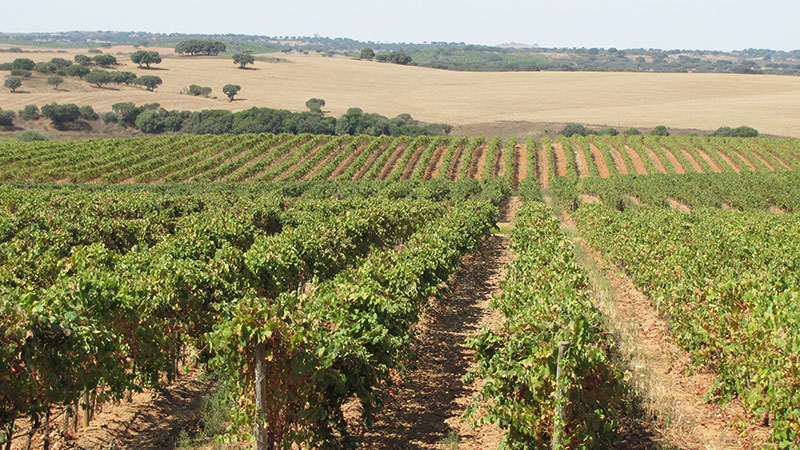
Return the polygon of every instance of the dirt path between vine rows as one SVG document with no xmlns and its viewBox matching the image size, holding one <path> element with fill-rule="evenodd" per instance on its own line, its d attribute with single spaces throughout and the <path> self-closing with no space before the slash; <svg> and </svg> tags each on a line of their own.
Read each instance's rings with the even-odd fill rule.
<svg viewBox="0 0 800 450">
<path fill-rule="evenodd" d="M 633 372 L 630 382 L 642 401 L 646 417 L 641 418 L 645 426 L 655 430 L 656 440 L 667 440 L 671 447 L 685 449 L 759 449 L 769 435 L 766 427 L 751 427 L 740 433 L 735 426 L 748 417 L 739 400 L 734 400 L 724 407 L 703 401 L 714 381 L 716 375 L 708 369 L 687 370 L 691 367 L 690 356 L 675 343 L 669 332 L 669 326 L 652 305 L 648 297 L 635 287 L 631 279 L 612 264 L 605 261 L 602 254 L 577 235 L 577 229 L 570 215 L 563 213 L 561 217 L 562 226 L 573 235 L 576 246 L 584 252 L 584 258 L 578 258 L 592 280 L 595 301 L 611 331 L 617 336 L 623 356 L 630 360 L 628 369 Z"/>
<path fill-rule="evenodd" d="M 465 385 L 462 378 L 474 361 L 474 351 L 466 345 L 466 339 L 486 325 L 496 327 L 503 323 L 502 313 L 488 307 L 492 296 L 500 293 L 500 285 L 506 275 L 506 267 L 512 260 L 508 235 L 494 234 L 484 240 L 481 250 L 464 258 L 463 266 L 451 279 L 452 291 L 442 300 L 434 303 L 431 311 L 422 319 L 414 353 L 419 356 L 403 379 L 398 380 L 386 403 L 385 408 L 377 414 L 376 421 L 361 437 L 365 449 L 431 449 L 456 448 L 465 450 L 480 449 L 495 449 L 502 438 L 502 430 L 491 424 L 474 429 L 460 419 L 479 388 L 477 384 Z M 501 210 L 500 224 L 512 224 L 520 203 L 518 198 L 510 198 Z"/>
</svg>

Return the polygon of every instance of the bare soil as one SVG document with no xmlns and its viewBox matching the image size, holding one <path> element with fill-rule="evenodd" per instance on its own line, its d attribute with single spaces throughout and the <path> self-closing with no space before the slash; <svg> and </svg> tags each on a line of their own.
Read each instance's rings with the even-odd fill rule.
<svg viewBox="0 0 800 450">
<path fill-rule="evenodd" d="M 691 208 L 685 203 L 677 199 L 673 198 L 667 198 L 668 202 L 671 208 L 677 210 L 685 212 L 691 212 Z"/>
<path fill-rule="evenodd" d="M 468 172 L 467 171 L 468 178 L 479 179 L 486 161 L 486 154 L 488 149 L 488 145 L 482 145 L 476 149 L 470 162 L 470 166 Z"/>
<path fill-rule="evenodd" d="M 498 157 L 495 162 L 495 165 L 493 169 L 493 176 L 499 177 L 503 177 L 507 169 L 506 164 L 505 157 L 507 149 L 502 145 L 498 152 L 499 153 Z M 513 167 L 510 169 L 513 170 Z"/>
<path fill-rule="evenodd" d="M 512 260 L 508 236 L 496 234 L 484 240 L 479 253 L 464 257 L 462 268 L 451 278 L 452 292 L 442 300 L 434 302 L 430 311 L 421 322 L 414 352 L 418 357 L 414 368 L 398 381 L 383 410 L 378 413 L 375 423 L 361 436 L 365 449 L 443 449 L 455 438 L 459 449 L 496 449 L 503 436 L 502 429 L 492 425 L 484 425 L 475 429 L 461 419 L 465 410 L 480 387 L 480 383 L 469 385 L 463 383 L 463 376 L 474 361 L 474 351 L 466 345 L 465 339 L 485 326 L 496 327 L 502 325 L 503 319 L 501 312 L 488 307 L 492 297 L 500 292 L 500 284 L 505 279 L 506 267 Z M 502 209 L 500 221 L 511 224 L 520 201 L 515 197 L 508 200 Z"/>
<path fill-rule="evenodd" d="M 597 196 L 590 194 L 589 194 L 584 193 L 579 195 L 579 199 L 581 203 L 600 204 L 602 204 L 602 201 Z"/>
<path fill-rule="evenodd" d="M 647 174 L 646 166 L 639 155 L 634 149 L 629 146 L 625 145 L 625 149 L 627 152 L 633 164 L 635 170 L 637 174 L 641 175 L 643 174 Z"/>
<path fill-rule="evenodd" d="M 543 146 L 538 149 L 539 154 L 537 160 L 538 180 L 539 178 L 541 187 L 545 189 L 549 188 L 549 169 L 548 164 L 549 164 L 547 156 L 548 154 L 548 150 Z"/>
<path fill-rule="evenodd" d="M 595 145 L 590 143 L 590 150 L 592 159 L 598 170 L 598 173 L 600 177 L 606 178 L 610 176 L 610 171 L 606 160 L 602 152 Z M 616 166 L 618 173 L 623 174 L 627 174 L 627 169 L 625 168 L 623 162 L 623 167 L 621 171 L 619 167 L 620 166 Z M 616 163 L 616 161 L 612 161 L 612 163 Z M 613 159 L 613 152 L 612 157 Z"/>
<path fill-rule="evenodd" d="M 679 161 L 676 157 L 671 150 L 666 147 L 662 147 L 663 151 L 670 163 L 678 174 L 686 174 L 686 169 L 681 165 Z"/>
<path fill-rule="evenodd" d="M 399 159 L 406 150 L 408 146 L 404 144 L 400 144 L 395 150 L 394 153 L 390 156 L 385 165 L 381 170 L 379 174 L 378 178 L 382 180 L 386 179 L 389 175 L 394 169 Z"/>
<path fill-rule="evenodd" d="M 513 189 L 516 190 L 521 182 L 527 178 L 528 174 L 528 150 L 526 145 L 517 145 L 515 149 L 515 159 L 514 168 L 515 172 Z"/>
<path fill-rule="evenodd" d="M 426 180 L 437 177 L 440 171 L 441 166 L 444 154 L 447 152 L 448 148 L 447 146 L 439 146 L 434 152 L 428 164 L 428 167 L 423 177 L 424 180 Z"/>
<path fill-rule="evenodd" d="M 655 152 L 650 147 L 644 146 L 648 156 L 659 173 L 666 173 L 666 167 Z"/>
<path fill-rule="evenodd" d="M 757 170 L 757 169 L 754 163 L 748 158 L 740 152 L 732 148 L 729 150 L 731 151 L 743 161 L 748 167 L 751 171 L 753 171 Z"/>
<path fill-rule="evenodd" d="M 308 160 L 312 158 L 327 144 L 328 140 L 324 140 L 318 144 L 305 155 L 296 162 L 287 168 L 280 174 L 273 179 L 276 181 L 281 180 L 293 172 L 302 165 Z"/>
<path fill-rule="evenodd" d="M 411 178 L 421 158 L 422 152 L 423 154 L 427 146 L 421 144 L 414 152 L 413 156 L 409 160 L 407 165 L 400 179 L 407 179 Z"/>
<path fill-rule="evenodd" d="M 360 145 L 348 156 L 342 161 L 332 173 L 330 179 L 334 179 L 338 177 L 344 173 L 348 169 L 352 163 L 365 149 L 367 145 L 366 143 Z"/>
<path fill-rule="evenodd" d="M 454 180 L 458 179 L 461 167 L 463 163 L 464 156 L 467 146 L 459 146 L 456 151 L 451 162 L 451 166 L 446 178 L 450 180 Z"/>
<path fill-rule="evenodd" d="M 700 164 L 691 153 L 684 148 L 680 148 L 684 156 L 690 163 L 694 171 L 698 173 L 702 173 L 704 172 L 703 168 Z"/>
<path fill-rule="evenodd" d="M 624 175 L 630 174 L 629 173 L 628 167 L 623 157 L 623 156 L 617 148 L 613 146 L 609 146 L 611 156 L 619 174 Z M 593 151 L 593 155 L 595 150 L 596 150 L 599 155 L 599 160 L 603 160 L 602 154 L 598 149 L 594 149 Z"/>
<path fill-rule="evenodd" d="M 751 153 L 760 161 L 766 166 L 767 166 L 769 170 L 774 171 L 776 170 L 774 166 L 766 159 L 760 154 L 758 152 L 751 150 Z"/>
<path fill-rule="evenodd" d="M 720 156 L 735 172 L 740 173 L 741 169 L 739 165 L 734 162 L 732 158 L 723 151 L 717 148 L 717 152 Z"/>
<path fill-rule="evenodd" d="M 722 170 L 715 160 L 710 157 L 703 149 L 698 147 L 699 148 L 695 148 L 700 155 L 708 164 L 711 168 L 713 172 L 718 173 L 722 172 Z"/>
<path fill-rule="evenodd" d="M 566 176 L 567 172 L 567 163 L 566 152 L 561 143 L 553 141 L 552 145 L 554 152 L 555 165 L 556 170 L 555 172 L 556 176 Z"/>
<path fill-rule="evenodd" d="M 771 151 L 769 151 L 770 155 L 772 155 L 775 159 L 779 161 L 779 162 L 785 169 L 789 170 L 793 170 L 793 169 L 789 164 L 788 162 L 775 152 Z"/>
<path fill-rule="evenodd" d="M 590 175 L 588 165 L 585 154 L 583 150 L 579 148 L 575 152 L 576 162 L 578 174 L 580 178 L 588 177 Z"/>
</svg>

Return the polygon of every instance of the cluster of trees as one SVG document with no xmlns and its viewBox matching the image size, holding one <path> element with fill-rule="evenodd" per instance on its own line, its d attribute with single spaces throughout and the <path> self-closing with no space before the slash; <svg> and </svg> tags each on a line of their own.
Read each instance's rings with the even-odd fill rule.
<svg viewBox="0 0 800 450">
<path fill-rule="evenodd" d="M 208 87 L 200 86 L 195 84 L 191 84 L 188 88 L 184 88 L 184 93 L 188 95 L 208 97 L 212 91 L 212 87 Z"/>
<path fill-rule="evenodd" d="M 334 134 L 407 135 L 411 136 L 428 135 L 444 135 L 451 130 L 451 126 L 439 124 L 423 126 L 406 113 L 392 119 L 376 114 L 366 114 L 358 108 L 351 109 L 339 119 L 325 116 L 320 112 L 293 113 L 289 111 L 267 108 L 254 108 L 234 113 L 225 110 L 181 111 L 174 110 L 168 111 L 156 103 L 137 106 L 128 102 L 113 104 L 111 112 L 103 114 L 104 123 L 116 123 L 148 133 L 175 132 L 200 134 L 247 133 L 295 133 Z M 310 99 L 311 108 L 321 108 L 320 99 Z"/>
<path fill-rule="evenodd" d="M 756 137 L 759 135 L 759 131 L 757 129 L 747 126 L 742 126 L 735 128 L 726 126 L 719 128 L 712 133 L 712 136 L 727 137 Z"/>
<path fill-rule="evenodd" d="M 412 58 L 403 51 L 393 51 L 386 53 L 377 53 L 371 48 L 367 47 L 360 50 L 359 59 L 368 60 L 374 60 L 380 62 L 386 62 L 404 65 L 412 64 Z"/>
<path fill-rule="evenodd" d="M 162 84 L 162 80 L 159 76 L 149 75 L 138 76 L 132 72 L 118 71 L 107 71 L 100 69 L 95 69 L 84 76 L 84 80 L 89 83 L 95 85 L 99 88 L 106 84 L 113 83 L 131 85 L 138 85 L 143 87 L 150 91 L 152 91 Z"/>
<path fill-rule="evenodd" d="M 198 55 L 208 55 L 210 56 L 217 55 L 226 51 L 227 47 L 224 42 L 214 40 L 198 39 L 187 39 L 179 42 L 175 47 L 175 52 L 179 54 L 189 54 L 193 56 Z"/>
<path fill-rule="evenodd" d="M 598 130 L 592 130 L 580 124 L 569 124 L 557 134 L 569 137 L 577 135 L 583 136 L 594 135 L 608 135 L 615 136 L 619 134 L 619 131 L 611 127 L 605 127 Z M 669 132 L 666 126 L 660 125 L 652 129 L 649 134 L 659 136 L 669 136 Z M 626 135 L 640 135 L 642 134 L 640 130 L 636 128 L 630 128 L 622 132 Z"/>
</svg>

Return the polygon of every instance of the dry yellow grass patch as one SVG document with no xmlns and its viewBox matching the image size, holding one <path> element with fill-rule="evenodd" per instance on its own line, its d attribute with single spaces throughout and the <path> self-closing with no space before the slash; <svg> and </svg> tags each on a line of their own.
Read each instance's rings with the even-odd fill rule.
<svg viewBox="0 0 800 450">
<path fill-rule="evenodd" d="M 157 102 L 170 109 L 195 109 L 217 108 L 235 110 L 266 106 L 302 112 L 306 100 L 312 96 L 327 100 L 326 110 L 337 116 L 354 106 L 389 116 L 407 112 L 420 120 L 461 125 L 500 121 L 569 122 L 604 124 L 621 127 L 665 125 L 676 128 L 714 129 L 723 125 L 750 125 L 764 133 L 800 137 L 800 81 L 797 77 L 707 74 L 694 74 L 518 72 L 500 73 L 456 72 L 352 60 L 344 57 L 331 58 L 291 55 L 286 63 L 255 62 L 255 70 L 239 70 L 229 57 L 189 57 L 169 56 L 157 67 L 164 70 L 140 70 L 121 51 L 132 52 L 132 48 L 107 49 L 123 63 L 118 69 L 160 76 L 165 82 L 154 94 L 131 86 L 114 90 L 89 87 L 56 92 L 29 82 L 22 85 L 30 93 L 12 94 L 5 90 L 0 91 L 0 107 L 15 110 L 32 103 L 39 105 L 49 102 L 89 104 L 102 112 L 118 101 Z M 181 89 L 192 83 L 212 87 L 215 100 L 180 95 Z M 65 53 L 0 54 L 0 63 L 25 56 L 40 62 Z M 227 82 L 242 85 L 241 99 L 230 104 L 220 90 Z M 170 49 L 159 49 L 165 56 Z M 69 51 L 66 58 L 77 52 Z"/>
</svg>

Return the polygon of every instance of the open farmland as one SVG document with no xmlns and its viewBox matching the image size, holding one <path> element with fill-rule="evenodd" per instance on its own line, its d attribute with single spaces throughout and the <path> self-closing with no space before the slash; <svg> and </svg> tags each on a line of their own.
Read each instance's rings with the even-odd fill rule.
<svg viewBox="0 0 800 450">
<path fill-rule="evenodd" d="M 301 111 L 309 97 L 325 98 L 329 113 L 338 116 L 355 107 L 389 116 L 407 113 L 423 121 L 464 125 L 510 121 L 601 124 L 619 127 L 648 127 L 664 124 L 672 128 L 712 130 L 724 125 L 749 125 L 767 134 L 800 137 L 797 125 L 800 118 L 800 81 L 796 77 L 739 75 L 563 72 L 466 73 L 352 60 L 347 58 L 293 55 L 280 57 L 284 62 L 256 61 L 253 70 L 239 70 L 228 57 L 183 57 L 168 55 L 170 49 L 158 49 L 166 57 L 156 70 L 140 70 L 124 55 L 133 48 L 110 48 L 108 52 L 116 55 L 122 65 L 118 69 L 160 76 L 164 82 L 154 93 L 131 87 L 102 89 L 71 79 L 58 92 L 48 88 L 40 74 L 25 83 L 19 95 L 0 90 L 0 108 L 18 110 L 28 104 L 40 105 L 51 102 L 91 105 L 101 112 L 110 110 L 112 104 L 123 101 L 139 104 L 157 102 L 169 109 L 219 109 L 240 110 L 252 107 L 270 107 Z M 0 63 L 22 56 L 42 61 L 57 57 L 71 57 L 75 50 L 64 53 L 0 54 Z M 180 95 L 181 90 L 191 84 L 212 87 L 215 98 L 202 98 Z M 242 85 L 241 98 L 229 103 L 220 90 L 227 82 Z"/>
</svg>

